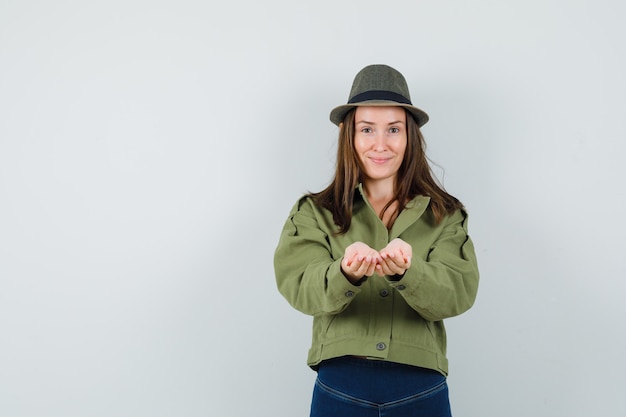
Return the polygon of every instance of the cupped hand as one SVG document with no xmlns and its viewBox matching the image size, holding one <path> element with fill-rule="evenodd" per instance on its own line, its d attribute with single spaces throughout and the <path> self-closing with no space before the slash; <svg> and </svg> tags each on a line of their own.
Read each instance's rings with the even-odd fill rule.
<svg viewBox="0 0 626 417">
<path fill-rule="evenodd" d="M 341 263 L 341 267 L 344 274 L 352 283 L 356 282 L 366 276 L 368 277 L 373 275 L 376 271 L 376 267 L 382 260 L 381 256 L 378 252 L 362 242 L 355 242 L 347 247 L 344 252 L 344 256 Z"/>
<path fill-rule="evenodd" d="M 383 249 L 379 253 L 381 259 L 376 268 L 376 272 L 379 276 L 390 275 L 400 275 L 404 274 L 411 264 L 412 250 L 412 246 L 401 239 L 397 238 L 393 240 Z"/>
</svg>

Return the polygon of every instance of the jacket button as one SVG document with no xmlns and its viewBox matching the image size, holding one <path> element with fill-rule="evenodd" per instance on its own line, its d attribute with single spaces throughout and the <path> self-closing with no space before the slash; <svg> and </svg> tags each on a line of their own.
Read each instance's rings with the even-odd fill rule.
<svg viewBox="0 0 626 417">
<path fill-rule="evenodd" d="M 398 285 L 396 288 L 396 289 L 401 291 L 405 289 L 406 287 L 403 285 Z"/>
<path fill-rule="evenodd" d="M 380 351 L 385 350 L 386 348 L 386 344 L 382 342 L 380 342 L 376 345 L 376 349 Z"/>
<path fill-rule="evenodd" d="M 384 290 L 381 290 L 379 294 L 380 294 L 381 297 L 387 297 L 389 295 L 389 291 L 386 289 L 382 289 Z"/>
<path fill-rule="evenodd" d="M 347 297 L 351 297 L 354 296 L 354 292 L 350 290 L 349 290 L 345 292 L 345 296 Z"/>
</svg>

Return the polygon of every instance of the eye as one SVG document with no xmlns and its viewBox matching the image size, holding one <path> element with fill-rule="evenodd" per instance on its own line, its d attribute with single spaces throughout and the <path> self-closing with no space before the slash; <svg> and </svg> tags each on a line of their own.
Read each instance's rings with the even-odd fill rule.
<svg viewBox="0 0 626 417">
<path fill-rule="evenodd" d="M 363 127 L 361 130 L 362 133 L 367 134 L 372 133 L 372 129 L 369 127 Z"/>
<path fill-rule="evenodd" d="M 389 130 L 390 133 L 395 134 L 399 133 L 400 131 L 401 130 L 397 127 L 391 127 Z"/>
</svg>

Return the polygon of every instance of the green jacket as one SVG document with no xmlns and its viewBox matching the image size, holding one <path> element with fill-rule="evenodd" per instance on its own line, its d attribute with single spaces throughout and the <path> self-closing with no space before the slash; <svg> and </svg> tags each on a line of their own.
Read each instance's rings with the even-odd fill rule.
<svg viewBox="0 0 626 417">
<path fill-rule="evenodd" d="M 447 376 L 446 337 L 443 319 L 461 314 L 471 307 L 477 294 L 479 276 L 474 248 L 467 231 L 467 215 L 462 209 L 435 225 L 428 197 L 419 196 L 412 200 L 400 214 L 389 231 L 375 213 L 361 191 L 355 198 L 351 227 L 347 233 L 340 235 L 329 211 L 315 205 L 311 198 L 303 197 L 293 207 L 285 224 L 274 257 L 275 274 L 279 291 L 294 308 L 313 317 L 313 335 L 307 363 L 314 369 L 322 360 L 347 355 L 356 355 L 413 365 L 436 370 Z M 377 250 L 384 248 L 391 240 L 398 237 L 412 245 L 413 255 L 410 267 L 399 281 L 375 275 L 359 286 L 352 285 L 341 272 L 340 263 L 346 247 L 358 240 Z"/>
</svg>

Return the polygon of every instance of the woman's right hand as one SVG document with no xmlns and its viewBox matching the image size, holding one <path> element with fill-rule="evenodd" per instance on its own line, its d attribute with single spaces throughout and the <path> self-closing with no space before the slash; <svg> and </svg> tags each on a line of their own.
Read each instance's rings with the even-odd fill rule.
<svg viewBox="0 0 626 417">
<path fill-rule="evenodd" d="M 376 270 L 376 265 L 380 263 L 382 259 L 379 253 L 364 243 L 360 242 L 356 242 L 346 247 L 341 264 L 341 268 L 343 273 L 350 282 L 355 283 L 363 278 L 372 276 Z"/>
</svg>

